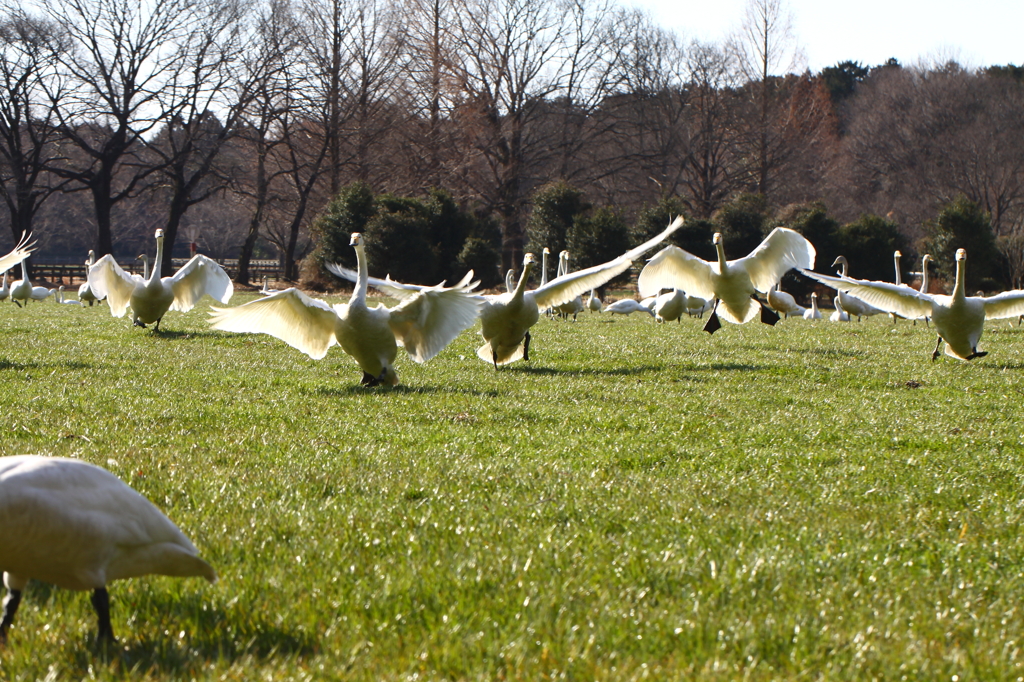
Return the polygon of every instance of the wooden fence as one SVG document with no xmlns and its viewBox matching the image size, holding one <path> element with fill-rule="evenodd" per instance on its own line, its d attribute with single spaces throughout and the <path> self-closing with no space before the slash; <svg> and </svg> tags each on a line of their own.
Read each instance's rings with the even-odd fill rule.
<svg viewBox="0 0 1024 682">
<path fill-rule="evenodd" d="M 86 266 L 82 263 L 72 263 L 50 262 L 33 258 L 31 262 L 31 279 L 45 280 L 54 284 L 70 286 L 86 280 Z M 264 276 L 273 281 L 281 280 L 283 273 L 283 269 L 277 260 L 251 260 L 249 266 L 250 281 L 257 284 L 261 283 Z M 214 259 L 224 268 L 233 280 L 238 273 L 238 259 Z M 143 269 L 141 262 L 118 263 L 125 271 L 134 274 L 142 274 Z M 184 265 L 188 259 L 175 259 L 171 260 L 175 269 Z"/>
</svg>

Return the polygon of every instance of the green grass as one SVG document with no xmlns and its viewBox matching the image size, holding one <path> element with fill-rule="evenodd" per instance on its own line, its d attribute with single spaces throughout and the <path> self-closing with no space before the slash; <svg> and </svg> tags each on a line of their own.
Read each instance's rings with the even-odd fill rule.
<svg viewBox="0 0 1024 682">
<path fill-rule="evenodd" d="M 401 357 L 398 388 L 361 389 L 359 368 L 336 347 L 318 363 L 273 338 L 213 332 L 205 324 L 207 305 L 165 318 L 163 335 L 132 328 L 102 308 L 74 310 L 44 302 L 22 310 L 0 305 L 0 377 L 5 415 L 0 455 L 33 453 L 82 458 L 108 468 L 159 506 L 189 535 L 222 576 L 218 584 L 153 576 L 111 585 L 116 648 L 104 651 L 94 646 L 95 620 L 87 595 L 31 584 L 0 662 L 4 679 L 451 679 L 455 680 L 802 679 L 1014 680 L 1024 674 L 1024 327 L 990 323 L 981 344 L 991 355 L 969 364 L 946 357 L 930 362 L 935 331 L 881 317 L 845 325 L 790 320 L 777 326 L 731 325 L 709 338 L 695 319 L 658 326 L 649 318 L 582 314 L 577 324 L 542 319 L 533 330 L 532 360 L 497 372 L 474 357 L 480 335 L 468 332 L 422 367 Z"/>
</svg>

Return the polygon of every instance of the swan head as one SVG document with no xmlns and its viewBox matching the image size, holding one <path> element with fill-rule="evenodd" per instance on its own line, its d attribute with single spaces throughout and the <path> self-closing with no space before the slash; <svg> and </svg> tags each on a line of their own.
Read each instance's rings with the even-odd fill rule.
<svg viewBox="0 0 1024 682">
<path fill-rule="evenodd" d="M 158 240 L 162 240 L 164 237 L 164 233 L 162 229 L 157 229 L 155 233 L 155 238 Z"/>
<path fill-rule="evenodd" d="M 832 265 L 832 267 L 838 267 L 842 265 L 848 265 L 848 261 L 845 256 L 839 255 L 835 260 Z"/>
<path fill-rule="evenodd" d="M 543 256 L 544 255 L 548 255 L 550 254 L 550 250 L 548 247 L 544 247 L 542 251 Z"/>
<path fill-rule="evenodd" d="M 524 261 L 523 263 L 524 267 L 534 265 L 536 262 L 536 256 L 532 253 L 526 253 L 524 256 Z"/>
<path fill-rule="evenodd" d="M 362 234 L 357 232 L 351 234 L 350 246 L 354 247 L 363 245 L 363 241 Z"/>
<path fill-rule="evenodd" d="M 898 250 L 897 250 L 895 251 L 894 252 L 894 259 L 898 260 L 902 257 L 902 253 Z"/>
<path fill-rule="evenodd" d="M 933 262 L 933 257 L 929 254 L 925 254 L 922 259 L 922 264 L 926 267 L 928 263 Z"/>
<path fill-rule="evenodd" d="M 720 232 L 716 232 L 713 236 L 713 244 L 717 246 L 718 245 L 722 244 L 722 235 Z"/>
<path fill-rule="evenodd" d="M 144 253 L 137 256 L 136 260 L 140 260 L 144 262 L 148 261 L 148 255 Z"/>
<path fill-rule="evenodd" d="M 956 251 L 955 260 L 959 262 L 960 261 L 966 261 L 966 249 L 961 248 Z"/>
<path fill-rule="evenodd" d="M 817 294 L 816 292 L 812 292 L 811 294 L 811 298 L 814 300 L 818 299 L 817 298 Z"/>
</svg>

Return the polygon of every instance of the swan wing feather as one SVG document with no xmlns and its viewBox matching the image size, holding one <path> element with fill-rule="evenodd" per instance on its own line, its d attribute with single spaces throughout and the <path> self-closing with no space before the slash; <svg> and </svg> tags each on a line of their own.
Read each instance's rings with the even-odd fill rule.
<svg viewBox="0 0 1024 682">
<path fill-rule="evenodd" d="M 744 267 L 754 288 L 761 292 L 766 292 L 779 281 L 788 270 L 795 268 L 811 269 L 814 265 L 816 252 L 812 244 L 799 233 L 785 227 L 776 227 L 749 256 L 728 263 L 732 267 Z"/>
<path fill-rule="evenodd" d="M 662 242 L 683 225 L 683 219 L 680 215 L 670 223 L 668 227 L 659 234 L 611 261 L 555 278 L 533 292 L 536 303 L 541 310 L 568 302 L 592 289 L 598 288 L 630 267 L 633 261 Z"/>
<path fill-rule="evenodd" d="M 10 253 L 0 257 L 0 274 L 17 265 L 30 256 L 32 252 L 35 242 L 29 243 L 30 236 L 26 233 L 21 240 Z"/>
<path fill-rule="evenodd" d="M 323 358 L 330 347 L 338 343 L 335 333 L 335 324 L 340 315 L 325 302 L 310 298 L 294 287 L 233 308 L 213 308 L 211 314 L 211 325 L 214 329 L 244 333 L 264 333 L 277 338 L 315 359 Z"/>
<path fill-rule="evenodd" d="M 431 287 L 420 285 L 399 283 L 391 279 L 389 275 L 384 279 L 372 277 L 367 278 L 368 284 L 388 296 L 401 301 L 414 296 L 421 291 Z M 356 283 L 359 274 L 354 270 L 347 268 L 336 263 L 330 263 L 325 265 L 332 273 L 341 278 Z"/>
<path fill-rule="evenodd" d="M 471 291 L 479 282 L 469 282 L 473 274 L 471 270 L 455 287 L 424 287 L 413 296 L 407 298 L 389 312 L 389 325 L 396 338 L 404 347 L 415 362 L 423 363 L 435 356 L 449 344 L 457 335 L 476 321 L 485 300 Z"/>
<path fill-rule="evenodd" d="M 986 319 L 1000 319 L 1018 316 L 1024 314 L 1024 290 L 1011 290 L 989 297 L 983 299 Z"/>
<path fill-rule="evenodd" d="M 852 294 L 867 304 L 884 311 L 893 313 L 911 319 L 932 315 L 933 300 L 931 296 L 905 286 L 892 283 L 828 276 L 802 269 L 801 273 L 837 290 Z"/>
<path fill-rule="evenodd" d="M 713 270 L 710 263 L 674 245 L 669 245 L 650 259 L 639 275 L 638 286 L 641 297 L 655 296 L 663 288 L 680 288 L 688 293 L 707 299 L 715 297 L 712 279 Z"/>
<path fill-rule="evenodd" d="M 131 296 L 137 283 L 142 281 L 140 277 L 130 275 L 124 271 L 109 253 L 101 258 L 88 269 L 87 280 L 90 287 L 96 296 L 100 299 L 106 298 L 112 315 L 116 317 L 123 317 L 130 302 Z"/>
<path fill-rule="evenodd" d="M 170 309 L 176 311 L 186 312 L 192 309 L 203 296 L 208 294 L 222 303 L 228 303 L 233 293 L 233 285 L 225 270 L 215 261 L 201 254 L 197 254 L 170 278 L 174 299 Z"/>
</svg>

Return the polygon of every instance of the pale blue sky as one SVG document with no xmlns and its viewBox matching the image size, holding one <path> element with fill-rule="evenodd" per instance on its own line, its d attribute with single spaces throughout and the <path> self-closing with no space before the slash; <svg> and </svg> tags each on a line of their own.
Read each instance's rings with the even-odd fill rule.
<svg viewBox="0 0 1024 682">
<path fill-rule="evenodd" d="M 813 72 L 845 60 L 858 61 L 867 66 L 879 64 L 892 56 L 907 65 L 942 57 L 942 62 L 951 57 L 968 67 L 1013 63 L 1024 66 L 1024 0 L 856 0 L 782 0 L 792 13 L 796 37 L 804 52 L 807 65 Z M 622 0 L 626 4 L 647 9 L 661 26 L 675 31 L 686 38 L 720 41 L 740 24 L 746 0 Z"/>
</svg>

